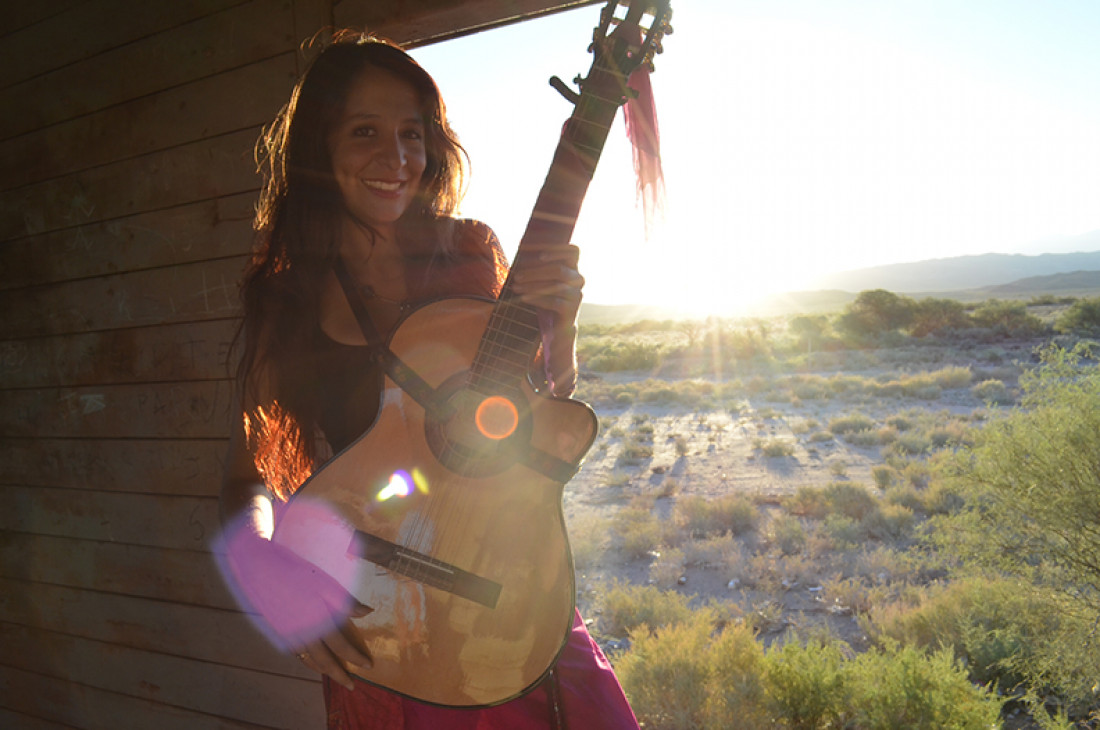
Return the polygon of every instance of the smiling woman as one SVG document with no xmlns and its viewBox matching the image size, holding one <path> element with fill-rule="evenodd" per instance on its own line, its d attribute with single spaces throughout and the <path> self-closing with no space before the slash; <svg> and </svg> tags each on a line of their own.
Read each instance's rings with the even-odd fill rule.
<svg viewBox="0 0 1100 730">
<path fill-rule="evenodd" d="M 495 235 L 484 223 L 454 218 L 465 163 L 435 83 L 423 68 L 396 46 L 367 35 L 345 32 L 319 52 L 265 139 L 266 180 L 256 222 L 257 241 L 244 284 L 243 353 L 238 373 L 239 400 L 222 492 L 226 576 L 274 642 L 323 677 L 329 728 L 391 730 L 445 727 L 490 730 L 560 727 L 580 721 L 611 730 L 637 730 L 637 722 L 606 659 L 575 612 L 572 572 L 561 509 L 561 488 L 595 437 L 595 418 L 588 407 L 567 399 L 576 382 L 576 321 L 583 283 L 574 246 L 538 247 L 502 293 L 507 267 Z M 507 347 L 517 336 L 490 316 L 510 307 L 528 312 L 530 350 Z M 519 352 L 517 379 L 503 383 L 495 364 Z M 508 489 L 476 482 L 500 474 Z"/>
<path fill-rule="evenodd" d="M 333 174 L 344 200 L 349 220 L 372 229 L 387 239 L 393 239 L 393 227 L 416 197 L 427 160 L 424 138 L 425 126 L 416 92 L 401 79 L 387 72 L 360 77 L 349 89 L 344 111 L 327 138 L 332 160 Z"/>
</svg>

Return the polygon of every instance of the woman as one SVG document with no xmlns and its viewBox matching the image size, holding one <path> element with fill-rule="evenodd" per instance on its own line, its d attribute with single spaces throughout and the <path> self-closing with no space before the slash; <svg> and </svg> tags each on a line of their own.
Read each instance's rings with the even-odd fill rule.
<svg viewBox="0 0 1100 730">
<path fill-rule="evenodd" d="M 463 183 L 464 153 L 448 125 L 436 83 L 413 59 L 391 43 L 344 31 L 320 53 L 296 87 L 290 101 L 261 142 L 265 182 L 256 219 L 257 246 L 243 284 L 243 350 L 238 373 L 242 407 L 233 432 L 222 498 L 228 571 L 246 603 L 263 617 L 278 643 L 323 676 L 330 728 L 410 728 L 435 727 L 483 729 L 565 727 L 573 717 L 576 727 L 638 728 L 611 668 L 578 619 L 549 681 L 521 698 L 490 709 L 473 711 L 429 707 L 351 678 L 342 662 L 358 667 L 369 678 L 371 661 L 338 631 L 345 619 L 370 613 L 331 579 L 270 540 L 281 505 L 318 465 L 369 429 L 379 407 L 379 368 L 348 298 L 358 299 L 383 339 L 415 304 L 444 296 L 498 296 L 507 271 L 497 239 L 483 223 L 453 219 Z M 542 366 L 550 392 L 563 397 L 575 388 L 575 324 L 584 281 L 577 270 L 577 249 L 570 246 L 542 251 L 512 281 L 516 296 L 539 311 L 543 326 Z M 344 285 L 334 273 L 343 266 Z"/>
</svg>

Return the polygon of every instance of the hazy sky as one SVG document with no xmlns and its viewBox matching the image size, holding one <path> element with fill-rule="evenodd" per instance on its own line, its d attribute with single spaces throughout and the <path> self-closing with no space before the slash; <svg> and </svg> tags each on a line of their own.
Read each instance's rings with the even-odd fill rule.
<svg viewBox="0 0 1100 730">
<path fill-rule="evenodd" d="M 575 240 L 581 247 L 587 301 L 598 303 L 686 303 L 700 311 L 732 307 L 762 293 L 808 288 L 821 273 L 889 263 L 985 252 L 1034 252 L 1075 248 L 1054 239 L 1100 230 L 1100 0 L 673 0 L 673 27 L 652 79 L 660 123 L 668 196 L 666 220 L 651 241 L 644 240 L 623 124 L 617 120 L 578 223 Z M 462 212 L 492 224 L 511 253 L 522 234 L 570 107 L 546 82 L 552 74 L 569 80 L 591 67 L 587 46 L 600 9 L 593 6 L 413 51 L 440 84 L 454 125 L 473 160 L 473 178 Z"/>
</svg>

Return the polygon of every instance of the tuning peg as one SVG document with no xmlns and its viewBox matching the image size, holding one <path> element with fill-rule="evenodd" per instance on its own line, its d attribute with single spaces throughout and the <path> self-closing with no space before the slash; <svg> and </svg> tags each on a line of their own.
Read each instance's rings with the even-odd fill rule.
<svg viewBox="0 0 1100 730">
<path fill-rule="evenodd" d="M 576 105 L 580 99 L 580 95 L 571 89 L 570 89 L 568 85 L 557 76 L 553 76 L 549 81 L 550 85 L 556 90 L 565 98 L 573 104 Z"/>
</svg>

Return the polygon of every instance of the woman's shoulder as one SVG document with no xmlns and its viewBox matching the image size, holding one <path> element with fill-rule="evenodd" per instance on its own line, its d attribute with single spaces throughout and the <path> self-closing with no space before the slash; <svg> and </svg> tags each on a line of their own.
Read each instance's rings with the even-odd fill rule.
<svg viewBox="0 0 1100 730">
<path fill-rule="evenodd" d="M 451 218 L 439 222 L 447 229 L 444 235 L 450 241 L 449 249 L 442 259 L 438 259 L 429 278 L 433 281 L 429 288 L 435 294 L 458 295 L 497 296 L 507 275 L 508 264 L 498 239 L 491 227 L 479 220 L 467 218 Z"/>
<path fill-rule="evenodd" d="M 500 244 L 496 234 L 490 226 L 482 221 L 470 218 L 452 219 L 453 232 L 453 239 L 461 251 L 467 247 L 474 249 L 480 248 L 484 249 L 499 248 Z"/>
</svg>

